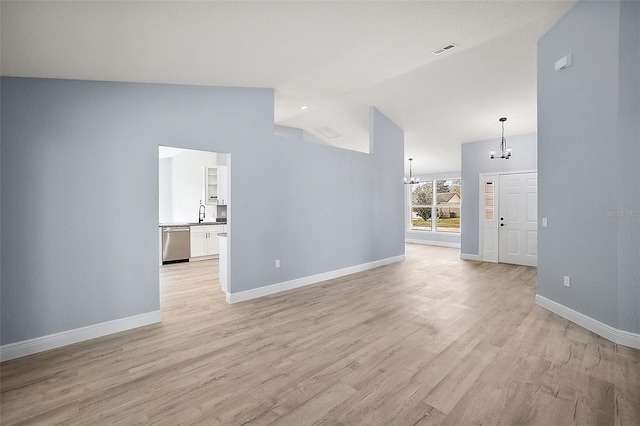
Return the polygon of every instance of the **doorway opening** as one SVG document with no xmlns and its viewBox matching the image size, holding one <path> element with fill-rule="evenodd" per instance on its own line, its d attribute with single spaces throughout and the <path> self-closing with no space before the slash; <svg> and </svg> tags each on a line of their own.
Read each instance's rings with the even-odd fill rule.
<svg viewBox="0 0 640 426">
<path fill-rule="evenodd" d="M 227 293 L 226 280 L 222 280 L 228 269 L 228 244 L 229 220 L 231 215 L 230 166 L 230 154 L 163 146 L 158 147 L 159 176 L 158 193 L 159 247 L 160 288 L 161 294 L 166 280 L 184 285 L 199 279 L 200 286 L 204 280 L 209 287 L 215 287 L 216 295 L 225 298 L 221 291 Z"/>
</svg>

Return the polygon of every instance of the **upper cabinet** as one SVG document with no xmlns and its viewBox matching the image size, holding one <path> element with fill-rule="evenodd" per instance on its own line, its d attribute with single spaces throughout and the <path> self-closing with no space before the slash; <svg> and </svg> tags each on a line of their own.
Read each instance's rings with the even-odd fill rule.
<svg viewBox="0 0 640 426">
<path fill-rule="evenodd" d="M 228 180 L 227 173 L 228 169 L 227 166 L 208 167 L 204 166 L 203 169 L 203 196 L 206 205 L 217 205 L 219 204 L 223 205 L 228 204 Z"/>
<path fill-rule="evenodd" d="M 218 205 L 218 167 L 203 167 L 204 183 L 203 181 L 204 191 L 204 196 L 205 204 L 210 205 Z"/>
<path fill-rule="evenodd" d="M 218 176 L 217 177 L 218 181 L 218 185 L 217 189 L 218 193 L 218 204 L 227 205 L 228 203 L 228 175 L 227 177 L 228 170 L 227 166 L 218 166 L 217 169 Z"/>
</svg>

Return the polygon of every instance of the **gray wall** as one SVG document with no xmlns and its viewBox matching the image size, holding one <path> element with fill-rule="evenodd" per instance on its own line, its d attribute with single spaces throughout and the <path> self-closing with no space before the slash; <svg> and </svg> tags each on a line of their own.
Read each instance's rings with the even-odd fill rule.
<svg viewBox="0 0 640 426">
<path fill-rule="evenodd" d="M 508 120 L 505 125 L 505 136 L 508 144 L 513 150 L 513 155 L 509 160 L 499 159 L 490 159 L 489 151 L 499 151 L 500 143 L 500 123 L 496 117 L 496 131 L 497 137 L 494 139 L 462 144 L 461 155 L 463 198 L 461 213 L 461 254 L 479 255 L 479 173 L 494 173 L 537 169 L 537 133 L 532 133 L 521 135 L 509 136 L 508 129 Z"/>
<path fill-rule="evenodd" d="M 426 231 L 421 231 L 411 230 L 410 215 L 405 209 L 405 239 L 424 242 L 426 244 L 432 243 L 436 244 L 455 245 L 460 245 L 461 237 L 461 233 L 453 233 Z M 423 181 L 429 181 L 447 179 L 461 179 L 461 171 L 453 171 L 433 174 L 420 174 L 414 176 Z M 406 185 L 405 192 L 405 206 L 409 205 L 411 193 L 410 189 L 410 185 Z M 462 198 L 462 204 L 465 199 L 464 189 L 463 187 Z"/>
<path fill-rule="evenodd" d="M 631 215 L 626 214 L 618 219 L 618 298 L 619 328 L 640 333 L 640 202 L 640 2 L 621 2 L 619 92 L 619 117 L 620 127 L 618 180 L 621 184 L 619 189 L 618 210 L 624 212 L 631 211 Z"/>
<path fill-rule="evenodd" d="M 159 223 L 168 223 L 172 221 L 172 159 L 170 158 L 159 159 Z"/>
<path fill-rule="evenodd" d="M 158 238 L 158 145 L 231 153 L 230 282 L 232 293 L 403 254 L 403 132 L 376 110 L 372 110 L 372 155 L 274 136 L 272 90 L 15 78 L 2 78 L 1 233 L 1 297 L 2 345 L 159 309 Z M 281 259 L 282 268 L 274 269 L 274 258 Z"/>
<path fill-rule="evenodd" d="M 549 226 L 539 231 L 538 294 L 614 327 L 636 333 L 640 332 L 639 227 L 640 218 L 636 215 L 625 215 L 625 211 L 639 212 L 638 194 L 640 182 L 638 171 L 639 114 L 638 99 L 640 95 L 638 80 L 640 40 L 638 26 L 640 11 L 636 2 L 580 2 L 563 16 L 538 44 L 539 215 L 548 217 Z M 573 53 L 573 66 L 559 72 L 554 71 L 554 62 L 569 53 Z M 562 285 L 563 274 L 572 278 L 570 289 Z"/>
</svg>

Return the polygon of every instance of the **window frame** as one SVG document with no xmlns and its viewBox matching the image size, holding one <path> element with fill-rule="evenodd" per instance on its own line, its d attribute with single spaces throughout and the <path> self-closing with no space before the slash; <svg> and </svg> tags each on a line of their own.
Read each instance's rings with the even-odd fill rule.
<svg viewBox="0 0 640 426">
<path fill-rule="evenodd" d="M 458 181 L 461 188 L 462 186 L 462 180 L 459 176 L 452 178 L 437 178 L 426 180 L 417 184 L 408 184 L 406 203 L 408 220 L 407 221 L 407 231 L 418 232 L 425 232 L 456 235 L 461 235 L 461 226 L 453 231 L 448 231 L 438 230 L 438 208 L 443 207 L 438 205 L 437 200 L 437 181 Z M 431 205 L 413 205 L 413 192 L 416 185 L 423 185 L 426 183 L 430 183 L 432 196 Z M 421 228 L 415 228 L 413 225 L 413 208 L 431 208 L 431 225 L 430 229 L 425 227 Z M 456 208 L 461 212 L 462 204 L 462 196 L 460 196 L 460 202 L 447 207 Z M 434 221 L 434 212 L 436 217 Z"/>
</svg>

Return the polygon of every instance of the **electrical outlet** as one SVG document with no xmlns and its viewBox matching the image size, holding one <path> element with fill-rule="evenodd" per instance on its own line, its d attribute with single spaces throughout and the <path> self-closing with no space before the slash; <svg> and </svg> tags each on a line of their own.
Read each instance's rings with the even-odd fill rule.
<svg viewBox="0 0 640 426">
<path fill-rule="evenodd" d="M 568 276 L 564 276 L 564 286 L 566 287 L 570 287 L 570 277 Z"/>
<path fill-rule="evenodd" d="M 275 262 L 275 267 L 278 268 L 280 267 L 280 259 L 276 259 Z"/>
</svg>

